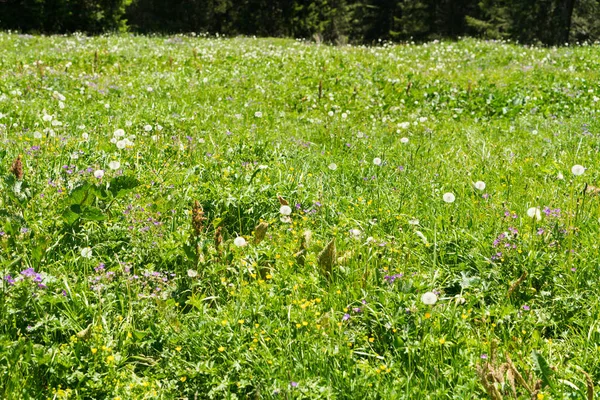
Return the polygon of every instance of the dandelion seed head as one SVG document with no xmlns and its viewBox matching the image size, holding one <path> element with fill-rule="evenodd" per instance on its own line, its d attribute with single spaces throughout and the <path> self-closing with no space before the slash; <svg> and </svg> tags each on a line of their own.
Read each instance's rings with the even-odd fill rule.
<svg viewBox="0 0 600 400">
<path fill-rule="evenodd" d="M 123 137 L 125 135 L 125 131 L 122 129 L 118 129 L 116 130 L 115 130 L 113 135 L 118 138 L 121 137 Z"/>
<path fill-rule="evenodd" d="M 291 207 L 290 207 L 287 205 L 282 205 L 280 208 L 280 214 L 286 216 L 287 216 L 291 215 L 292 211 Z"/>
<path fill-rule="evenodd" d="M 436 294 L 432 292 L 425 292 L 421 297 L 421 301 L 426 305 L 433 305 L 437 302 L 438 298 Z"/>
<path fill-rule="evenodd" d="M 238 247 L 243 247 L 247 245 L 247 243 L 245 239 L 243 237 L 239 236 L 234 239 L 234 245 Z"/>
<path fill-rule="evenodd" d="M 80 253 L 83 258 L 85 258 L 90 259 L 92 256 L 92 249 L 89 247 L 84 247 L 86 248 L 82 248 Z"/>
<path fill-rule="evenodd" d="M 448 192 L 443 195 L 443 201 L 447 203 L 453 203 L 455 200 L 455 195 L 452 193 Z"/>
<path fill-rule="evenodd" d="M 197 271 L 191 269 L 190 268 L 187 272 L 188 277 L 192 278 L 197 277 L 198 273 Z"/>
<path fill-rule="evenodd" d="M 571 170 L 574 175 L 577 176 L 584 174 L 586 168 L 580 165 L 574 165 Z"/>
</svg>

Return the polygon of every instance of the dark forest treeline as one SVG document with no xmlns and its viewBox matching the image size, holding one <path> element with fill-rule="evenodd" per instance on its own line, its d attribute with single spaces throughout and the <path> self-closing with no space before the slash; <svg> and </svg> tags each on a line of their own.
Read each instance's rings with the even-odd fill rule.
<svg viewBox="0 0 600 400">
<path fill-rule="evenodd" d="M 418 41 L 463 36 L 517 40 L 523 43 L 563 44 L 569 41 L 600 40 L 600 0 L 311 0 L 28 0 L 0 0 L 0 28 L 24 32 L 59 33 L 80 31 L 93 34 L 108 31 L 129 31 L 143 33 L 207 32 L 228 35 L 246 35 L 306 38 L 317 37 L 329 42 L 373 43 L 379 40 L 414 40 Z"/>
</svg>

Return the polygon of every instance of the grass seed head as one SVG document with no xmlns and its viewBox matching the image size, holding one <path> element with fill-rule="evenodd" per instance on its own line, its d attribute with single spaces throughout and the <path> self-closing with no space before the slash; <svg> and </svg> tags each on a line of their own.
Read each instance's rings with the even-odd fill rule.
<svg viewBox="0 0 600 400">
<path fill-rule="evenodd" d="M 284 206 L 288 206 L 289 204 L 284 198 L 279 195 L 277 196 L 278 198 L 278 202 L 279 200 L 280 205 Z"/>
<path fill-rule="evenodd" d="M 255 227 L 254 234 L 254 243 L 257 244 L 261 242 L 264 238 L 268 229 L 268 225 L 269 226 L 267 222 L 261 222 Z"/>
<path fill-rule="evenodd" d="M 203 229 L 203 224 L 206 219 L 204 216 L 204 212 L 200 203 L 196 200 L 193 207 L 192 212 L 192 224 L 194 231 L 196 237 L 200 236 Z"/>
<path fill-rule="evenodd" d="M 215 247 L 217 250 L 218 251 L 219 250 L 223 240 L 222 232 L 222 228 L 220 225 L 216 230 L 214 235 Z"/>
<path fill-rule="evenodd" d="M 329 279 L 331 279 L 333 270 L 333 266 L 336 260 L 336 252 L 335 239 L 331 239 L 331 240 L 319 254 L 318 257 L 318 263 L 320 267 L 323 274 Z"/>
<path fill-rule="evenodd" d="M 18 181 L 22 180 L 24 175 L 22 162 L 20 154 L 15 160 L 12 165 L 10 169 L 10 172 L 15 176 Z"/>
</svg>

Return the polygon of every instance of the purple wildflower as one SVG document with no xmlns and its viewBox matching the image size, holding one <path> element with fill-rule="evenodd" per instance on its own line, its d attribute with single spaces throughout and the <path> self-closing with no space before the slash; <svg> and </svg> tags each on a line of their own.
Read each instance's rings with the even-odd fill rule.
<svg viewBox="0 0 600 400">
<path fill-rule="evenodd" d="M 8 284 L 13 285 L 15 284 L 15 280 L 13 279 L 11 275 L 7 275 L 3 278 L 6 280 Z"/>
<path fill-rule="evenodd" d="M 384 278 L 388 283 L 393 284 L 395 280 L 403 277 L 403 273 L 398 273 L 400 274 L 390 275 L 392 276 L 388 275 L 384 276 Z"/>
<path fill-rule="evenodd" d="M 34 268 L 29 267 L 31 268 L 24 269 L 26 270 L 21 271 L 21 274 L 25 276 L 25 277 L 29 277 L 32 278 L 36 276 L 37 275 L 34 269 Z"/>
</svg>

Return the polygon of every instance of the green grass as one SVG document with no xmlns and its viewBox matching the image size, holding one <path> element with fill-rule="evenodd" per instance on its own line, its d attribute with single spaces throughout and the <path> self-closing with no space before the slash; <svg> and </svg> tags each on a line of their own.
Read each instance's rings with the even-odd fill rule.
<svg viewBox="0 0 600 400">
<path fill-rule="evenodd" d="M 291 40 L 113 36 L 32 37 L 6 33 L 0 34 L 0 354 L 0 398 L 47 398 L 277 398 L 396 399 L 485 398 L 493 385 L 503 397 L 587 399 L 600 382 L 599 267 L 600 203 L 597 194 L 600 141 L 600 51 L 598 47 L 530 48 L 505 43 L 470 41 L 377 47 L 329 47 Z M 337 252 L 330 265 L 318 254 L 333 238 Z M 261 221 L 269 224 L 264 240 L 256 244 L 254 230 Z M 436 305 L 425 305 L 420 297 L 431 290 L 438 294 Z M 281 215 L 279 196 L 293 209 L 288 219 Z M 195 200 L 205 214 L 196 213 L 196 232 L 191 221 Z M 23 180 L 12 163 L 22 154 Z M 540 219 L 526 216 L 531 207 L 540 207 Z M 579 177 L 570 172 L 575 164 L 587 168 Z M 444 192 L 456 195 L 453 203 L 443 202 Z M 233 245 L 239 235 L 248 241 L 245 247 Z M 486 182 L 484 191 L 474 188 L 477 181 Z M 223 239 L 219 247 L 215 238 L 218 227 Z M 126 135 L 111 141 L 119 128 Z"/>
</svg>

